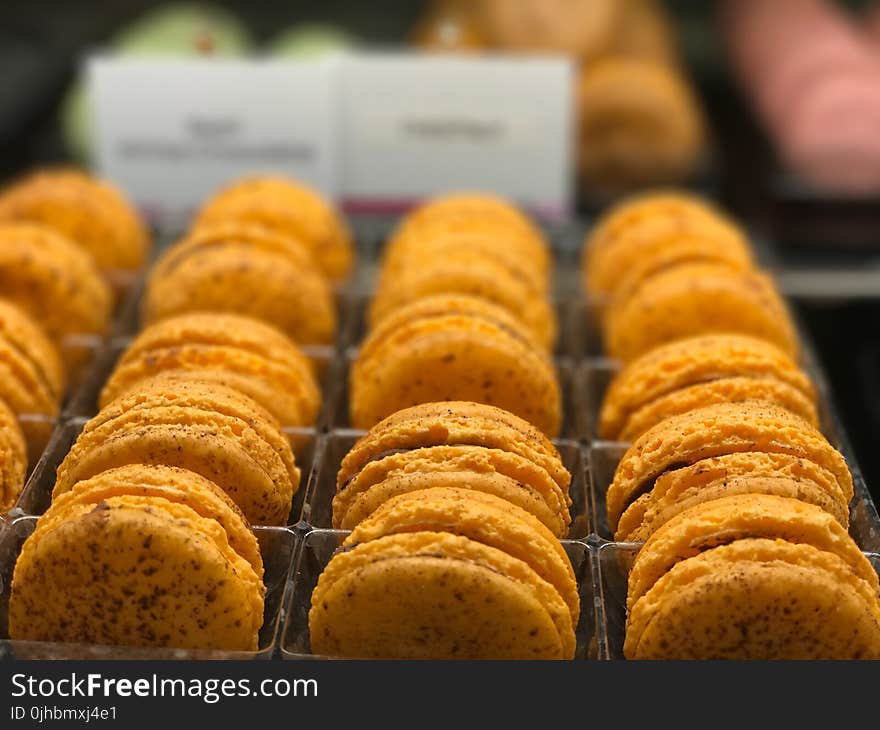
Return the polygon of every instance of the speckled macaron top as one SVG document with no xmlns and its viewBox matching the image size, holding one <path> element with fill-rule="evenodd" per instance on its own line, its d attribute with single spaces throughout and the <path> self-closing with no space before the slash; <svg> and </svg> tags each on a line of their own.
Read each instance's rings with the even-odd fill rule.
<svg viewBox="0 0 880 730">
<path fill-rule="evenodd" d="M 9 630 L 11 639 L 136 646 L 252 651 L 258 648 L 258 633 L 263 621 L 263 588 L 261 561 L 243 519 L 210 483 L 187 471 L 135 465 L 109 471 L 81 483 L 53 502 L 23 546 L 15 566 L 9 609 Z"/>
<path fill-rule="evenodd" d="M 311 364 L 295 344 L 279 330 L 254 318 L 231 314 L 198 312 L 165 319 L 146 328 L 136 337 L 120 359 L 100 395 L 101 408 L 144 381 L 161 373 L 184 374 L 235 388 L 254 399 L 285 426 L 309 426 L 314 423 L 321 405 L 321 393 Z"/>
<path fill-rule="evenodd" d="M 657 346 L 682 338 L 712 333 L 732 333 L 748 335 L 772 342 L 793 358 L 799 351 L 797 334 L 787 308 L 769 277 L 757 271 L 738 271 L 718 263 L 689 263 L 661 271 L 643 280 L 622 305 L 608 312 L 603 336 L 608 354 L 626 363 Z"/>
<path fill-rule="evenodd" d="M 299 344 L 326 344 L 332 342 L 336 328 L 335 304 L 331 287 L 315 263 L 308 249 L 297 239 L 288 237 L 263 227 L 232 222 L 200 227 L 165 252 L 151 272 L 142 308 L 143 319 L 149 323 L 176 315 L 198 311 L 228 312 L 251 316 L 275 325 Z"/>
<path fill-rule="evenodd" d="M 554 367 L 547 354 L 534 344 L 530 337 L 498 325 L 504 315 L 461 314 L 454 312 L 422 315 L 422 308 L 427 306 L 424 300 L 401 308 L 383 320 L 368 336 L 362 345 L 350 374 L 351 399 L 350 410 L 353 426 L 364 429 L 371 427 L 393 412 L 416 404 L 449 400 L 468 400 L 498 406 L 519 415 L 551 436 L 557 436 L 561 426 L 561 397 Z M 484 301 L 481 310 L 499 309 Z"/>
<path fill-rule="evenodd" d="M 843 457 L 820 432 L 799 417 L 780 407 L 763 403 L 733 403 L 712 405 L 666 419 L 639 437 L 621 458 L 605 497 L 611 526 L 615 530 L 622 513 L 641 496 L 651 491 L 658 480 L 664 473 L 705 459 L 738 452 L 757 452 L 787 454 L 811 461 L 831 473 L 847 501 L 853 497 L 852 477 Z"/>
<path fill-rule="evenodd" d="M 342 215 L 319 193 L 301 182 L 272 175 L 245 177 L 234 181 L 220 190 L 208 200 L 199 212 L 193 225 L 194 231 L 223 223 L 256 224 L 284 236 L 301 241 L 308 249 L 321 271 L 332 280 L 343 280 L 348 276 L 354 263 L 355 251 L 351 233 Z"/>
<path fill-rule="evenodd" d="M 624 651 L 627 658 L 831 659 L 880 658 L 880 603 L 877 574 L 840 523 L 819 507 L 796 500 L 768 494 L 740 494 L 697 505 L 671 518 L 653 534 L 636 558 L 629 579 L 627 632 Z"/>
<path fill-rule="evenodd" d="M 58 347 L 62 346 L 69 335 L 104 334 L 109 326 L 113 300 L 111 291 L 91 257 L 68 238 L 43 224 L 0 222 L 0 289 L 4 298 L 14 302 L 34 318 Z"/>
<path fill-rule="evenodd" d="M 780 395 L 789 394 L 795 412 L 815 425 L 817 417 L 815 407 L 815 388 L 810 380 L 787 354 L 772 344 L 756 338 L 731 334 L 714 334 L 679 340 L 653 349 L 631 362 L 616 375 L 605 396 L 599 418 L 599 433 L 602 438 L 628 440 L 638 436 L 666 411 L 671 415 L 675 410 L 675 403 L 670 399 L 676 396 L 692 407 L 700 406 L 698 398 L 688 398 L 688 389 L 703 386 L 699 395 L 711 399 L 710 384 L 726 381 L 730 389 L 746 395 L 748 388 L 735 388 L 744 379 L 755 382 L 758 393 L 762 384 L 771 383 L 780 386 Z"/>
<path fill-rule="evenodd" d="M 69 490 L 78 482 L 110 468 L 135 463 L 167 465 L 189 469 L 214 482 L 230 496 L 252 524 L 285 524 L 290 509 L 292 497 L 299 485 L 300 477 L 289 442 L 275 419 L 252 399 L 235 390 L 214 383 L 164 378 L 151 381 L 112 402 L 88 422 L 58 469 L 53 495 L 57 496 Z"/>
<path fill-rule="evenodd" d="M 100 269 L 106 272 L 136 269 L 144 265 L 150 248 L 149 236 L 143 223 L 135 210 L 118 189 L 109 183 L 73 169 L 43 170 L 24 178 L 6 189 L 0 197 L 0 220 L 41 223 L 63 234 L 91 256 Z"/>
<path fill-rule="evenodd" d="M 570 611 L 557 590 L 524 562 L 499 549 L 463 536 L 428 530 L 386 535 L 358 544 L 348 540 L 323 571 L 313 592 L 309 621 L 312 653 L 354 658 L 493 659 L 573 659 L 575 640 Z"/>
</svg>

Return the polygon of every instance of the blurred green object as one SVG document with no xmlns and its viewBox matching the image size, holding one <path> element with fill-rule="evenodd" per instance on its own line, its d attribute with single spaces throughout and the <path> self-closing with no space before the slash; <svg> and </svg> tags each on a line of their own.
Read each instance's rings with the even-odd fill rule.
<svg viewBox="0 0 880 730">
<path fill-rule="evenodd" d="M 271 55 L 295 59 L 314 59 L 351 49 L 357 45 L 355 38 L 344 29 L 334 25 L 326 24 L 301 24 L 287 29 L 278 34 L 267 46 L 267 50 Z"/>
<path fill-rule="evenodd" d="M 148 56 L 185 57 L 202 55 L 207 56 L 232 57 L 243 55 L 252 48 L 253 42 L 245 25 L 233 14 L 220 7 L 204 3 L 181 2 L 161 6 L 140 17 L 109 39 L 106 50 L 111 53 L 129 57 Z M 82 78 L 76 78 L 63 100 L 60 112 L 61 130 L 68 153 L 86 163 L 90 155 L 90 105 L 86 88 Z"/>
</svg>

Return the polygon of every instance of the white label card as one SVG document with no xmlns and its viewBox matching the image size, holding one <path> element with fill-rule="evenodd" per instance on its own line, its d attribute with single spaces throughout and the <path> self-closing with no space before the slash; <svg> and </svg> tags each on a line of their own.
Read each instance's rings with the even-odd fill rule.
<svg viewBox="0 0 880 730">
<path fill-rule="evenodd" d="M 276 172 L 300 179 L 335 197 L 338 191 L 335 122 L 337 118 L 334 60 L 320 61 L 123 59 L 96 57 L 89 60 L 88 74 L 93 107 L 93 146 L 97 171 L 120 185 L 157 225 L 179 228 L 196 207 L 219 186 L 236 177 L 259 172 Z"/>
<path fill-rule="evenodd" d="M 343 58 L 340 68 L 340 113 L 342 192 L 349 209 L 369 211 L 396 210 L 427 196 L 459 189 L 484 190 L 507 196 L 543 215 L 560 216 L 569 213 L 572 202 L 573 69 L 567 60 L 550 58 L 477 57 L 398 54 L 366 54 Z"/>
</svg>

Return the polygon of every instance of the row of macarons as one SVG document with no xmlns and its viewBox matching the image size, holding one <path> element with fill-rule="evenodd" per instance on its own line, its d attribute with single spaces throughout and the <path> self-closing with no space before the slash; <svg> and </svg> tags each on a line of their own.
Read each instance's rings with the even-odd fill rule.
<svg viewBox="0 0 880 730">
<path fill-rule="evenodd" d="M 312 425 L 322 399 L 314 368 L 290 337 L 331 341 L 335 324 L 332 296 L 333 279 L 346 277 L 354 251 L 343 219 L 319 196 L 293 182 L 261 178 L 234 183 L 205 204 L 189 234 L 166 251 L 149 274 L 142 312 L 146 327 L 125 351 L 99 396 L 99 413 L 86 424 L 57 470 L 51 503 L 24 544 L 15 565 L 9 608 L 9 633 L 11 639 L 152 647 L 257 650 L 266 594 L 263 561 L 251 524 L 285 524 L 302 475 L 294 452 L 297 442 L 282 426 Z M 306 306 L 310 297 L 327 308 L 322 334 L 313 336 Z M 303 298 L 291 302 L 288 290 Z M 313 291 L 299 284 L 313 282 Z"/>
<path fill-rule="evenodd" d="M 167 317 L 149 326 L 135 340 L 104 387 L 99 414 L 87 424 L 58 470 L 52 504 L 23 548 L 15 572 L 10 617 L 12 638 L 240 649 L 254 649 L 259 626 L 254 617 L 262 596 L 255 557 L 226 546 L 222 559 L 210 551 L 211 568 L 203 574 L 216 577 L 218 560 L 232 566 L 234 587 L 219 604 L 197 612 L 206 618 L 202 632 L 181 617 L 162 614 L 163 600 L 149 602 L 150 616 L 163 615 L 159 624 L 140 615 L 123 625 L 81 619 L 75 632 L 66 631 L 51 608 L 42 607 L 44 593 L 68 587 L 68 581 L 44 566 L 69 549 L 66 535 L 106 530 L 99 520 L 118 522 L 143 549 L 125 550 L 114 544 L 103 548 L 109 581 L 86 581 L 80 592 L 104 606 L 116 601 L 121 587 L 114 580 L 132 560 L 154 566 L 149 520 L 174 520 L 179 540 L 191 532 L 197 544 L 220 523 L 229 546 L 244 524 L 284 524 L 299 477 L 294 454 L 280 427 L 281 421 L 249 396 L 255 396 L 278 413 L 275 396 L 290 395 L 296 375 L 283 384 L 270 366 L 292 368 L 290 352 L 283 349 L 284 333 L 239 314 L 198 312 Z M 427 649 L 431 655 L 522 654 L 523 622 L 539 620 L 540 628 L 529 643 L 535 656 L 569 658 L 574 654 L 574 629 L 579 613 L 575 576 L 558 540 L 569 530 L 569 476 L 550 440 L 536 427 L 502 410 L 476 403 L 444 402 L 397 413 L 375 427 L 355 448 L 341 469 L 333 520 L 348 528 L 359 526 L 395 497 L 419 510 L 423 534 L 395 538 L 389 522 L 366 550 L 368 556 L 383 551 L 385 531 L 393 550 L 408 551 L 425 538 L 452 542 L 436 570 L 456 569 L 467 554 L 473 557 L 462 578 L 483 586 L 463 607 L 464 634 L 449 624 L 445 641 Z M 410 216 L 388 251 L 386 263 L 402 260 L 401 279 L 405 279 L 417 246 L 413 240 L 435 241 L 428 231 L 436 227 L 435 258 L 440 261 L 445 232 L 459 230 L 473 241 L 472 253 L 482 252 L 483 272 L 464 281 L 469 293 L 415 297 L 414 307 L 446 300 L 503 322 L 503 331 L 548 363 L 547 348 L 507 309 L 479 296 L 478 287 L 492 283 L 485 271 L 531 270 L 531 256 L 543 256 L 544 269 L 531 285 L 545 303 L 550 255 L 536 228 L 519 212 L 501 201 L 477 196 L 439 201 Z M 353 656 L 398 650 L 355 643 L 345 634 L 349 621 L 316 612 L 316 651 Z M 512 628 L 487 642 L 485 628 L 507 612 L 475 610 L 500 587 L 512 596 Z M 377 614 L 376 636 L 399 634 L 401 647 L 413 646 L 416 613 L 410 613 L 410 633 Z M 190 582 L 179 576 L 167 598 L 194 601 Z M 151 573 L 126 585 L 133 596 L 155 591 Z M 499 537 L 486 527 L 492 514 L 504 521 L 506 532 Z M 187 498 L 186 481 L 204 480 L 215 487 L 209 500 L 204 482 Z M 509 242 L 520 247 L 519 258 L 502 265 Z M 474 264 L 474 256 L 463 256 L 453 280 Z M 426 498 L 434 504 L 433 530 L 423 509 Z M 347 603 L 328 598 L 319 604 L 345 611 Z M 465 255 L 468 247 L 453 236 L 445 241 Z M 229 626 L 228 599 L 243 607 L 231 614 L 235 630 Z M 181 556 L 164 556 L 163 565 L 180 566 Z M 182 502 L 210 523 L 204 524 L 182 508 Z M 363 550 L 351 549 L 348 560 L 359 560 Z M 224 494 L 222 509 L 217 506 L 216 491 Z M 417 587 L 401 574 L 401 586 Z M 438 628 L 450 620 L 437 614 Z M 399 315 L 391 311 L 379 326 Z M 172 498 L 162 494 L 170 481 Z M 82 576 L 69 566 L 65 574 Z M 106 487 L 117 485 L 111 499 Z M 512 276 L 503 286 L 517 286 Z"/>
<path fill-rule="evenodd" d="M 189 235 L 166 253 L 149 278 L 142 319 L 148 324 L 203 310 L 243 311 L 271 323 L 201 320 L 177 322 L 145 332 L 146 343 L 138 342 L 126 364 L 144 347 L 151 353 L 119 375 L 102 402 L 146 371 L 203 370 L 216 374 L 218 357 L 225 377 L 269 406 L 285 426 L 311 426 L 320 407 L 320 393 L 313 369 L 286 335 L 312 340 L 314 318 L 303 313 L 309 302 L 324 307 L 326 339 L 334 337 L 335 317 L 331 279 L 348 275 L 354 250 L 343 218 L 314 191 L 293 181 L 262 178 L 235 183 L 206 204 Z M 5 510 L 15 502 L 29 465 L 34 463 L 45 446 L 71 381 L 76 382 L 103 337 L 107 334 L 120 291 L 145 264 L 149 255 L 148 236 L 136 213 L 115 188 L 84 173 L 67 169 L 38 172 L 12 184 L 0 197 L 0 235 L 0 273 L 3 285 L 0 343 L 6 375 L 0 383 L 0 397 L 14 418 L 6 418 L 14 466 L 4 478 L 1 504 Z M 229 339 L 249 330 L 253 333 L 239 349 Z M 216 334 L 228 326 L 226 337 Z"/>
<path fill-rule="evenodd" d="M 580 607 L 575 573 L 559 539 L 567 533 L 570 476 L 554 446 L 539 430 L 510 413 L 479 403 L 443 402 L 412 407 L 383 420 L 358 441 L 341 462 L 333 508 L 334 524 L 353 530 L 325 571 L 313 596 L 310 620 L 312 652 L 347 657 L 514 658 L 572 659 Z M 14 570 L 9 607 L 9 636 L 16 641 L 256 651 L 264 610 L 263 560 L 248 518 L 239 506 L 260 507 L 256 498 L 281 480 L 292 453 L 282 434 L 270 431 L 268 414 L 234 388 L 177 376 L 158 376 L 116 401 L 89 426 L 58 470 L 52 503 L 22 546 Z"/>
<path fill-rule="evenodd" d="M 595 305 L 608 350 L 622 363 L 605 394 L 596 426 L 599 437 L 627 444 L 604 498 L 609 528 L 616 540 L 640 545 L 629 575 L 624 653 L 629 659 L 880 658 L 880 597 L 877 574 L 847 530 L 854 482 L 844 457 L 821 432 L 817 388 L 799 364 L 802 355 L 791 319 L 770 278 L 754 268 L 744 236 L 720 213 L 692 199 L 663 195 L 639 198 L 613 211 L 595 230 L 593 251 L 587 250 L 584 274 L 596 296 Z"/>
<path fill-rule="evenodd" d="M 139 268 L 147 256 L 150 241 L 141 220 L 123 195 L 109 184 L 72 169 L 34 173 L 10 184 L 0 194 L 0 407 L 2 424 L 4 465 L 0 495 L 0 510 L 5 511 L 15 503 L 29 467 L 36 462 L 47 442 L 69 388 L 79 379 L 95 344 L 90 338 L 104 336 L 109 329 L 118 287 L 126 279 L 124 272 Z"/>
</svg>

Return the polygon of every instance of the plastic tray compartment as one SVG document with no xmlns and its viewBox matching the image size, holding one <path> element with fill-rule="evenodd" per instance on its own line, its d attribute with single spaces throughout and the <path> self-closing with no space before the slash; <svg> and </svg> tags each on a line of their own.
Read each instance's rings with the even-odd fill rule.
<svg viewBox="0 0 880 730">
<path fill-rule="evenodd" d="M 317 529 L 332 529 L 332 500 L 336 493 L 336 479 L 342 460 L 364 432 L 353 430 L 336 430 L 320 438 L 315 453 L 313 473 L 301 518 L 304 524 Z M 587 536 L 591 531 L 591 512 L 588 508 L 586 480 L 587 468 L 584 449 L 577 442 L 558 439 L 555 443 L 566 467 L 572 475 L 570 490 L 572 504 L 570 509 L 571 519 L 569 538 L 574 540 Z"/>
<path fill-rule="evenodd" d="M 255 651 L 196 650 L 92 645 L 67 643 L 11 640 L 8 633 L 8 609 L 14 565 L 25 539 L 33 532 L 37 519 L 31 515 L 16 519 L 4 529 L 0 528 L 0 660 L 13 659 L 215 659 L 262 660 L 274 658 L 282 613 L 283 596 L 294 560 L 299 538 L 295 532 L 286 528 L 258 527 L 254 530 L 260 545 L 265 569 L 264 580 L 267 590 L 265 600 L 264 623 L 259 636 L 259 648 Z"/>
<path fill-rule="evenodd" d="M 79 417 L 64 422 L 56 429 L 48 446 L 28 479 L 16 504 L 9 514 L 13 519 L 26 516 L 39 515 L 46 511 L 51 502 L 57 469 L 85 426 L 87 419 Z M 313 466 L 317 435 L 315 429 L 285 429 L 297 447 L 296 461 L 301 471 L 300 486 L 293 498 L 287 524 L 293 524 L 299 521 L 306 494 L 309 490 L 309 485 L 313 478 Z"/>
<path fill-rule="evenodd" d="M 589 435 L 588 474 L 589 499 L 595 518 L 593 523 L 597 537 L 610 540 L 612 536 L 608 523 L 604 496 L 613 479 L 615 468 L 629 444 L 599 440 L 595 431 L 599 410 L 606 389 L 618 366 L 608 359 L 587 360 L 583 365 L 577 381 L 583 390 L 580 397 L 585 406 L 584 416 Z M 862 549 L 874 552 L 880 551 L 880 518 L 847 439 L 841 422 L 828 396 L 827 384 L 821 371 L 809 362 L 804 366 L 816 384 L 819 395 L 820 425 L 827 438 L 845 457 L 853 476 L 855 496 L 850 506 L 851 517 L 850 533 Z"/>
<path fill-rule="evenodd" d="M 308 615 L 312 593 L 320 575 L 334 553 L 349 533 L 344 531 L 324 530 L 315 530 L 305 535 L 293 577 L 282 630 L 281 649 L 281 658 L 290 660 L 307 659 L 330 659 L 334 657 L 311 655 L 308 625 Z M 599 654 L 599 647 L 603 640 L 598 636 L 596 614 L 598 609 L 595 561 L 592 548 L 582 541 L 562 541 L 574 568 L 579 588 L 581 607 L 581 614 L 576 631 L 577 639 L 576 659 L 597 659 Z"/>
<path fill-rule="evenodd" d="M 623 649 L 626 625 L 626 601 L 628 576 L 638 551 L 639 545 L 631 543 L 607 543 L 598 547 L 598 558 L 600 581 L 599 592 L 602 606 L 601 615 L 604 623 L 602 633 L 604 641 L 599 647 L 601 659 L 614 660 L 624 659 Z M 880 574 L 880 554 L 869 552 L 865 554 L 875 569 Z"/>
</svg>

